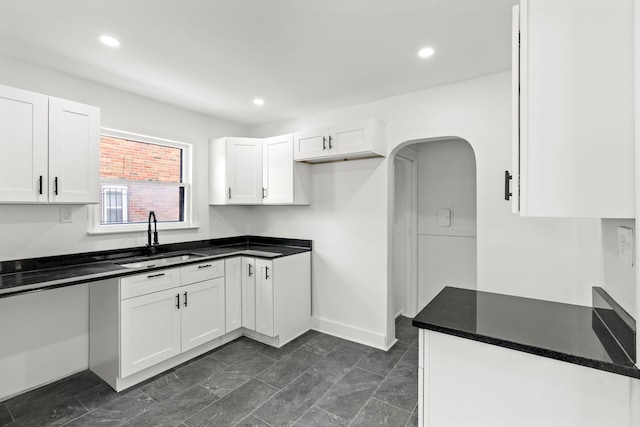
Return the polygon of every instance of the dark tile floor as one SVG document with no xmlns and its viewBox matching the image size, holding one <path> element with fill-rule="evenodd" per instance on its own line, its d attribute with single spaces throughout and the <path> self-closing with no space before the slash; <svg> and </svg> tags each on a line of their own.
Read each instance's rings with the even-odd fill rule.
<svg viewBox="0 0 640 427">
<path fill-rule="evenodd" d="M 385 352 L 311 330 L 278 350 L 246 338 L 236 340 L 121 393 L 117 393 L 88 370 L 0 403 L 0 426 L 169 426 L 173 427 L 218 426 L 417 426 L 417 331 L 406 317 L 399 317 L 396 323 L 396 336 L 399 341 L 391 350 Z"/>
</svg>

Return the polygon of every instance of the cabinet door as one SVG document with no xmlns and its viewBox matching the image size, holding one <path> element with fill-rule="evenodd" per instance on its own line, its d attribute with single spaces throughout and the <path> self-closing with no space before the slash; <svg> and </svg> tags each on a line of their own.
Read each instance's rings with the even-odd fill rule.
<svg viewBox="0 0 640 427">
<path fill-rule="evenodd" d="M 242 327 L 242 294 L 241 290 L 242 284 L 241 258 L 238 257 L 225 260 L 225 307 L 226 315 L 225 330 L 227 333 Z"/>
<path fill-rule="evenodd" d="M 99 149 L 100 127 L 100 110 L 96 107 L 90 106 L 56 98 L 49 98 L 49 201 L 61 203 L 99 203 Z"/>
<path fill-rule="evenodd" d="M 120 376 L 123 378 L 177 355 L 181 353 L 180 328 L 179 291 L 175 288 L 121 301 L 121 321 L 120 325 L 121 347 L 121 357 Z"/>
<path fill-rule="evenodd" d="M 262 140 L 251 138 L 227 138 L 227 169 L 228 195 L 229 203 L 234 204 L 262 204 Z"/>
<path fill-rule="evenodd" d="M 330 155 L 328 136 L 328 128 L 322 128 L 309 131 L 301 132 L 294 134 L 294 159 L 297 160 L 316 159 L 326 157 Z"/>
<path fill-rule="evenodd" d="M 241 266 L 242 320 L 242 327 L 252 330 L 256 330 L 256 322 L 255 318 L 256 312 L 256 266 L 254 258 L 242 257 Z"/>
<path fill-rule="evenodd" d="M 225 293 L 224 278 L 220 277 L 186 286 L 180 287 L 182 310 L 182 352 L 187 351 L 211 340 L 221 336 L 225 333 Z"/>
<path fill-rule="evenodd" d="M 608 0 L 525 0 L 520 2 L 520 119 L 519 123 L 520 145 L 520 210 L 522 215 L 558 217 L 634 217 L 634 193 L 633 18 L 633 2 L 629 0 L 612 2 Z"/>
<path fill-rule="evenodd" d="M 47 160 L 48 152 L 47 138 L 48 116 L 48 100 L 47 96 L 5 86 L 0 86 L 0 154 L 0 202 L 47 202 L 48 198 L 47 178 L 48 170 Z"/>
<path fill-rule="evenodd" d="M 347 154 L 371 151 L 372 147 L 372 128 L 370 119 L 337 126 L 330 127 L 331 147 L 337 154 Z"/>
<path fill-rule="evenodd" d="M 281 204 L 294 202 L 294 183 L 293 136 L 289 134 L 277 137 L 268 138 L 263 141 L 263 170 L 264 204 Z"/>
<path fill-rule="evenodd" d="M 274 332 L 274 299 L 273 272 L 272 261 L 260 259 L 255 259 L 256 269 L 256 299 L 255 303 L 256 307 L 256 332 L 272 337 L 275 336 Z"/>
</svg>

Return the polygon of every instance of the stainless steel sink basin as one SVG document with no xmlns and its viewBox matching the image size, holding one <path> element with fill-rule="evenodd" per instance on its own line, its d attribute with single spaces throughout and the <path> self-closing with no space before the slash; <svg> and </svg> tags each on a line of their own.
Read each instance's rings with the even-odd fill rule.
<svg viewBox="0 0 640 427">
<path fill-rule="evenodd" d="M 190 254 L 175 255 L 162 258 L 156 258 L 147 260 L 143 260 L 132 262 L 127 262 L 117 263 L 121 266 L 127 268 L 147 268 L 164 266 L 187 261 L 203 257 L 204 255 L 189 253 Z"/>
</svg>

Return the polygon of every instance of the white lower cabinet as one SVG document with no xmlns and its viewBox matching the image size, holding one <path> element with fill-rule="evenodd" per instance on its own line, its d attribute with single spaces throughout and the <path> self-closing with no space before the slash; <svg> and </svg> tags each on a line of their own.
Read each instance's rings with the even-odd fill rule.
<svg viewBox="0 0 640 427">
<path fill-rule="evenodd" d="M 199 348 L 201 353 L 210 349 L 205 345 L 225 334 L 225 294 L 224 261 L 215 261 L 158 271 L 107 281 L 97 282 L 90 287 L 90 368 L 117 391 L 124 389 L 197 355 Z"/>
<path fill-rule="evenodd" d="M 225 297 L 226 319 L 226 333 L 239 329 L 242 325 L 242 282 L 241 257 L 231 258 L 225 260 Z"/>
<path fill-rule="evenodd" d="M 118 392 L 243 335 L 278 348 L 311 329 L 310 251 L 269 260 L 250 257 L 238 257 L 206 262 L 96 282 L 90 285 L 89 311 L 90 321 L 89 368 Z"/>
<path fill-rule="evenodd" d="M 254 331 L 256 330 L 255 310 L 256 302 L 256 292 L 255 259 L 248 257 L 242 257 L 241 260 L 242 271 L 241 276 L 241 296 L 242 318 L 242 327 Z"/>
<path fill-rule="evenodd" d="M 180 288 L 183 306 L 181 310 L 181 351 L 186 351 L 212 340 L 225 334 L 225 284 L 223 276 L 186 286 Z"/>
<path fill-rule="evenodd" d="M 241 281 L 242 293 L 242 324 L 244 333 L 250 337 L 276 347 L 280 347 L 305 332 L 311 328 L 311 293 L 310 270 L 310 252 L 292 255 L 273 259 L 267 259 L 248 257 L 242 257 L 241 263 L 242 267 Z"/>
<path fill-rule="evenodd" d="M 530 427 L 599 427 L 604 426 L 627 427 L 638 427 L 640 380 L 599 370 L 427 330 L 419 329 L 418 392 L 419 426 L 430 427 Z"/>
<path fill-rule="evenodd" d="M 255 262 L 257 274 L 255 281 L 255 308 L 256 332 L 270 337 L 274 337 L 274 300 L 273 261 L 261 259 L 256 259 Z"/>
<path fill-rule="evenodd" d="M 122 301 L 120 313 L 121 319 L 121 376 L 125 377 L 175 356 L 181 353 L 181 314 L 177 306 L 179 295 L 174 289 L 170 289 L 124 300 Z"/>
</svg>

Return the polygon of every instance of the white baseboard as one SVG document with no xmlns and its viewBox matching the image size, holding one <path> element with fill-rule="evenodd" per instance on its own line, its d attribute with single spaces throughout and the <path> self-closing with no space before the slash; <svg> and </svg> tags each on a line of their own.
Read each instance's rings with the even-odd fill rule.
<svg viewBox="0 0 640 427">
<path fill-rule="evenodd" d="M 331 335 L 383 350 L 387 350 L 395 343 L 395 339 L 388 347 L 386 341 L 386 336 L 367 330 L 355 327 L 315 316 L 312 316 L 312 329 Z"/>
</svg>

